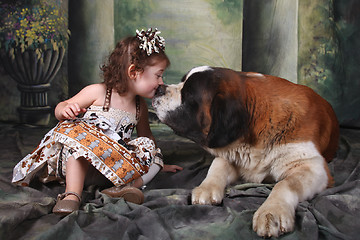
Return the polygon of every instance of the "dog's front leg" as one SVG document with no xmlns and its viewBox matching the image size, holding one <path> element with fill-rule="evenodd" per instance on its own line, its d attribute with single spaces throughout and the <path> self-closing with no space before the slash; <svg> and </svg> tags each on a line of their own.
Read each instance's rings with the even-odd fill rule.
<svg viewBox="0 0 360 240">
<path fill-rule="evenodd" d="M 297 161 L 287 165 L 287 169 L 283 172 L 283 178 L 274 187 L 268 198 L 266 200 L 255 213 L 253 219 L 253 230 L 256 231 L 259 236 L 268 237 L 272 236 L 277 237 L 283 233 L 292 231 L 294 227 L 295 217 L 295 210 L 298 203 L 307 199 L 311 198 L 316 194 L 325 189 L 327 184 L 328 179 L 324 164 L 326 164 L 321 156 L 310 159 Z"/>
<path fill-rule="evenodd" d="M 235 180 L 237 176 L 236 172 L 233 166 L 224 158 L 216 157 L 213 161 L 210 167 L 207 175 L 203 182 L 197 187 L 192 191 L 192 204 L 220 204 L 223 198 L 224 194 L 224 190 L 227 185 Z"/>
</svg>

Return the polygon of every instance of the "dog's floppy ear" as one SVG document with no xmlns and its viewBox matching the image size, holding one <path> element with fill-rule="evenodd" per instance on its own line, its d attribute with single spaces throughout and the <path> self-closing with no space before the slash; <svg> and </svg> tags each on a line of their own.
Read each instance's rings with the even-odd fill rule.
<svg viewBox="0 0 360 240">
<path fill-rule="evenodd" d="M 211 124 L 209 132 L 207 138 L 207 146 L 210 148 L 217 148 L 226 146 L 245 134 L 246 132 L 248 121 L 248 114 L 240 100 L 233 96 L 232 97 L 222 93 L 217 93 L 213 99 L 211 106 L 210 112 L 211 118 Z"/>
</svg>

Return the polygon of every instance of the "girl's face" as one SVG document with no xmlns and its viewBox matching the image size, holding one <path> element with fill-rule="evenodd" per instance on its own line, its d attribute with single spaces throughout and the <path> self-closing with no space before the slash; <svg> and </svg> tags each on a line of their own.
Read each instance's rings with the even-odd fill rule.
<svg viewBox="0 0 360 240">
<path fill-rule="evenodd" d="M 167 62 L 164 60 L 158 62 L 154 65 L 145 67 L 143 72 L 138 72 L 134 81 L 134 90 L 136 94 L 146 98 L 153 98 L 155 94 L 155 92 L 159 85 L 160 85 L 164 84 L 163 79 L 163 74 L 167 66 Z"/>
</svg>

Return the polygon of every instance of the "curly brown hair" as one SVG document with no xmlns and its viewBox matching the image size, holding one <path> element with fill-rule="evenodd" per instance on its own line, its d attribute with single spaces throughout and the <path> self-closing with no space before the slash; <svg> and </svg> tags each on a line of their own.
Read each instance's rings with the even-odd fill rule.
<svg viewBox="0 0 360 240">
<path fill-rule="evenodd" d="M 167 63 L 167 68 L 170 64 L 170 60 L 161 48 L 158 53 L 154 52 L 149 57 L 146 53 L 146 51 L 139 48 L 140 43 L 139 39 L 135 36 L 131 36 L 124 39 L 117 43 L 115 49 L 112 51 L 105 64 L 101 66 L 101 68 L 103 75 L 103 81 L 107 88 L 114 89 L 120 94 L 126 93 L 128 89 L 128 69 L 131 64 L 135 64 L 135 70 L 142 72 L 146 66 L 152 66 L 161 61 L 165 60 Z"/>
</svg>

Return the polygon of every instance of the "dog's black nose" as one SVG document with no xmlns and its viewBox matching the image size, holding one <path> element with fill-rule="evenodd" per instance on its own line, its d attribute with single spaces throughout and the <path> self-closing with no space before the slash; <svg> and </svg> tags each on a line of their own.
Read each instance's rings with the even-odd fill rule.
<svg viewBox="0 0 360 240">
<path fill-rule="evenodd" d="M 167 85 L 158 85 L 160 86 L 156 89 L 155 96 L 156 97 L 158 97 L 164 95 L 167 87 Z"/>
</svg>

